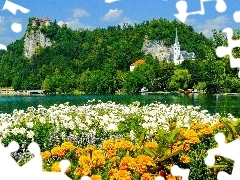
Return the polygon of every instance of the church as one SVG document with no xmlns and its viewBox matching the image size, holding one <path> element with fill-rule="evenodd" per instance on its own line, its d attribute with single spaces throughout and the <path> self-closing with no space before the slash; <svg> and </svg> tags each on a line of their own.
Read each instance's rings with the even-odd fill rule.
<svg viewBox="0 0 240 180">
<path fill-rule="evenodd" d="M 165 46 L 164 45 L 162 41 L 150 41 L 145 38 L 145 41 L 142 49 L 145 54 L 149 54 L 149 53 L 154 57 L 155 57 L 160 61 L 162 61 L 164 59 L 165 59 L 169 62 L 174 62 L 175 65 L 181 64 L 185 59 L 188 59 L 195 60 L 195 53 L 193 52 L 181 51 L 180 46 L 180 44 L 178 39 L 177 28 L 176 30 L 175 43 L 170 47 L 169 48 Z"/>
</svg>

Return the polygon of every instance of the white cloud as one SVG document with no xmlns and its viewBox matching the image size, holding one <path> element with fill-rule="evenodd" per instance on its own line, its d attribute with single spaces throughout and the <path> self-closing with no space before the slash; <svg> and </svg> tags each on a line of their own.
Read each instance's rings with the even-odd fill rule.
<svg viewBox="0 0 240 180">
<path fill-rule="evenodd" d="M 212 35 L 212 30 L 217 29 L 215 30 L 219 30 L 218 31 L 223 29 L 228 26 L 227 25 L 230 19 L 225 15 L 226 16 L 220 16 L 216 18 L 206 20 L 206 22 L 204 23 L 200 23 L 198 22 L 194 19 L 190 19 L 186 21 L 186 25 L 187 24 L 193 27 L 196 31 L 200 33 L 201 32 L 207 37 L 211 37 Z"/>
<path fill-rule="evenodd" d="M 121 17 L 123 13 L 123 11 L 118 9 L 110 9 L 101 19 L 104 21 L 110 21 L 119 20 Z"/>
<path fill-rule="evenodd" d="M 72 20 L 68 22 L 66 22 L 67 26 L 72 28 L 73 30 L 80 29 L 91 29 L 91 26 L 81 23 L 79 19 L 76 19 Z"/>
<path fill-rule="evenodd" d="M 120 0 L 105 0 L 105 3 L 112 3 Z"/>
<path fill-rule="evenodd" d="M 5 30 L 5 20 L 3 16 L 0 16 L 0 34 L 2 34 Z"/>
<path fill-rule="evenodd" d="M 123 17 L 125 18 L 122 18 L 119 24 L 119 25 L 123 26 L 125 24 L 133 25 L 138 22 L 136 21 L 134 21 L 127 17 Z"/>
<path fill-rule="evenodd" d="M 73 30 L 80 29 L 91 29 L 91 26 L 81 23 L 80 18 L 86 17 L 91 15 L 85 10 L 81 9 L 74 9 L 73 12 L 72 16 L 66 21 L 65 22 L 63 21 L 58 21 L 57 25 L 62 26 L 64 24 L 68 25 L 66 26 L 72 28 Z"/>
<path fill-rule="evenodd" d="M 86 10 L 82 9 L 74 9 L 73 12 L 73 18 L 80 18 L 85 17 L 90 15 Z"/>
</svg>

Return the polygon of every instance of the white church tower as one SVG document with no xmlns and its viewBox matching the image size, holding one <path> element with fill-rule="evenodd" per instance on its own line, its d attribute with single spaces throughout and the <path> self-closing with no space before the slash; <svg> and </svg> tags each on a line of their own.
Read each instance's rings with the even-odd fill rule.
<svg viewBox="0 0 240 180">
<path fill-rule="evenodd" d="M 180 49 L 180 45 L 178 40 L 177 27 L 176 29 L 176 33 L 175 42 L 173 47 L 174 49 L 173 48 L 174 55 L 173 59 L 175 64 L 182 64 L 180 63 L 184 60 L 183 59 L 181 56 Z"/>
</svg>

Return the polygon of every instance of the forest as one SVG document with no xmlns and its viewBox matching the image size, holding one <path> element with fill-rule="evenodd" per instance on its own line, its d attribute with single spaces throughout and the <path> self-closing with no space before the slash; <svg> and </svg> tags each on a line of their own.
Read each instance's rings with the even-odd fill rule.
<svg viewBox="0 0 240 180">
<path fill-rule="evenodd" d="M 213 30 L 213 38 L 207 38 L 201 33 L 197 33 L 192 27 L 175 20 L 171 21 L 162 18 L 149 21 L 145 21 L 139 24 L 131 25 L 126 24 L 122 26 L 110 26 L 106 28 L 97 28 L 92 30 L 86 29 L 73 30 L 65 26 L 60 27 L 55 20 L 50 26 L 45 27 L 41 27 L 41 32 L 53 42 L 53 45 L 45 48 L 39 47 L 31 58 L 27 58 L 23 56 L 24 42 L 24 37 L 9 45 L 7 51 L 0 50 L 0 87 L 12 87 L 16 90 L 44 89 L 51 93 L 76 93 L 83 92 L 87 94 L 114 94 L 116 91 L 126 93 L 138 93 L 141 88 L 146 87 L 150 92 L 164 91 L 175 91 L 181 89 L 185 89 L 192 88 L 200 90 L 204 90 L 209 93 L 228 92 L 240 92 L 240 81 L 237 68 L 231 68 L 229 57 L 218 58 L 215 53 L 216 47 L 223 45 L 227 47 L 227 39 L 225 34 L 221 31 Z M 180 65 L 175 65 L 164 60 L 160 62 L 149 54 L 143 54 L 142 49 L 145 36 L 152 40 L 163 40 L 165 45 L 169 46 L 174 43 L 176 27 L 178 30 L 178 38 L 182 49 L 196 54 L 196 60 L 186 60 Z M 145 63 L 137 66 L 134 71 L 130 72 L 130 65 L 140 59 L 144 59 Z M 239 48 L 235 48 L 233 51 L 233 57 L 240 57 L 240 53 Z M 240 35 L 240 30 L 234 30 L 234 39 L 238 39 Z M 26 31 L 31 30 L 31 17 Z"/>
</svg>

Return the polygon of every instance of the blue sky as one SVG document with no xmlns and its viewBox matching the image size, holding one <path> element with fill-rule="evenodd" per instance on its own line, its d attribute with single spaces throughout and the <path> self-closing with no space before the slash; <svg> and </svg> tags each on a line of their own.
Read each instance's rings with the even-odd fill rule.
<svg viewBox="0 0 240 180">
<path fill-rule="evenodd" d="M 7 45 L 23 36 L 27 25 L 28 18 L 32 17 L 36 17 L 44 19 L 48 17 L 53 21 L 55 20 L 61 24 L 62 22 L 67 23 L 72 29 L 85 28 L 89 28 L 93 29 L 99 27 L 105 28 L 109 25 L 116 25 L 126 23 L 134 24 L 135 23 L 141 23 L 145 20 L 150 20 L 154 19 L 165 18 L 171 21 L 175 18 L 174 14 L 177 14 L 176 3 L 179 0 L 121 0 L 107 4 L 104 0 L 44 0 L 46 1 L 39 0 L 8 0 L 14 3 L 29 9 L 29 13 L 25 14 L 18 11 L 15 16 L 10 12 L 6 10 L 1 10 L 0 13 L 0 44 L 4 44 Z M 221 30 L 226 27 L 230 27 L 234 29 L 238 29 L 240 24 L 233 21 L 233 13 L 236 11 L 240 11 L 240 5 L 239 0 L 224 0 L 227 5 L 227 10 L 223 13 L 218 13 L 215 8 L 216 0 L 212 0 L 204 3 L 205 11 L 205 15 L 189 15 L 185 23 L 192 26 L 197 32 L 202 32 L 209 38 L 213 29 Z M 200 9 L 200 0 L 185 0 L 188 4 L 188 12 L 199 11 Z M 15 22 L 22 23 L 23 30 L 19 33 L 14 33 L 11 29 L 11 24 Z M 0 0 L 0 7 L 2 8 L 6 0 Z"/>
</svg>

